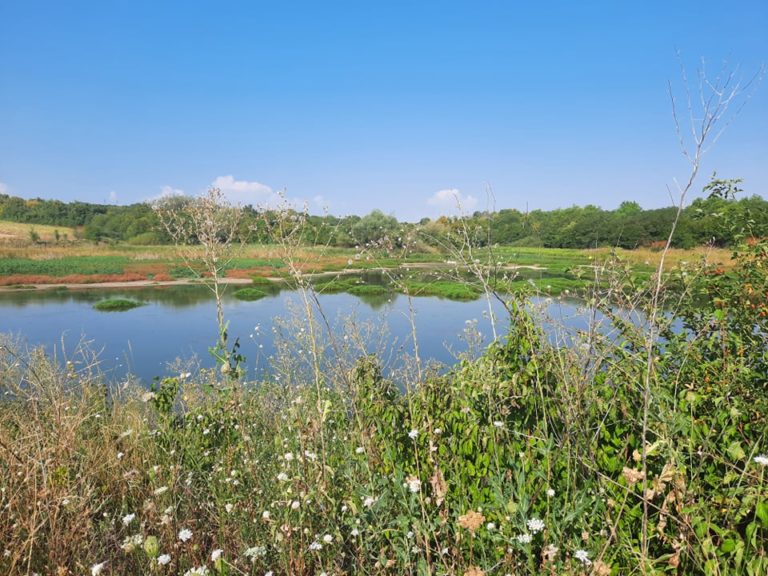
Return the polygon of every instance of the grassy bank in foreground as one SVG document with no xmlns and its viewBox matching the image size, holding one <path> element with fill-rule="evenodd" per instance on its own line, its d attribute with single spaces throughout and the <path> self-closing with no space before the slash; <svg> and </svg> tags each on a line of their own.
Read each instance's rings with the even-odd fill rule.
<svg viewBox="0 0 768 576">
<path fill-rule="evenodd" d="M 76 363 L 60 367 L 41 351 L 23 354 L 8 340 L 0 348 L 0 484 L 0 538 L 6 551 L 0 559 L 2 573 L 113 574 L 456 574 L 479 576 L 486 574 L 765 574 L 768 569 L 768 499 L 766 302 L 768 247 L 759 244 L 743 255 L 730 274 L 691 274 L 684 302 L 675 294 L 674 316 L 660 320 L 665 347 L 647 350 L 648 335 L 614 317 L 619 334 L 584 333 L 568 348 L 553 348 L 517 302 L 509 302 L 510 337 L 476 357 L 468 355 L 446 375 L 433 374 L 414 361 L 400 377 L 404 393 L 381 373 L 377 359 L 354 347 L 355 334 L 337 338 L 311 317 L 284 334 L 269 382 L 243 382 L 228 363 L 222 369 L 165 379 L 151 392 L 122 384 L 107 389 L 98 377 Z M 669 330 L 673 322 L 684 323 L 690 335 Z"/>
</svg>

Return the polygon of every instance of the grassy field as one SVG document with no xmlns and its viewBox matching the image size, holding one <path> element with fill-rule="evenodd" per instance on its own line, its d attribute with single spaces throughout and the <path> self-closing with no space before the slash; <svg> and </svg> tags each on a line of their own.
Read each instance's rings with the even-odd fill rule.
<svg viewBox="0 0 768 576">
<path fill-rule="evenodd" d="M 67 227 L 20 223 L 0 220 L 0 247 L 3 243 L 26 244 L 30 242 L 34 234 L 38 235 L 40 241 L 45 242 L 55 242 L 57 232 L 60 241 L 69 240 L 75 240 L 76 234 L 75 229 Z"/>
<path fill-rule="evenodd" d="M 192 270 L 182 262 L 173 246 L 96 245 L 82 242 L 68 243 L 0 243 L 0 286 L 13 286 L 43 284 L 86 284 L 100 282 L 163 281 L 199 277 L 203 269 Z M 602 275 L 605 267 L 624 268 L 637 279 L 649 278 L 658 264 L 661 253 L 645 249 L 629 251 L 604 249 L 583 250 L 507 247 L 474 250 L 473 256 L 483 265 L 490 264 L 498 277 L 506 276 L 494 284 L 499 290 L 512 291 L 531 286 L 540 291 L 553 294 L 580 289 Z M 412 270 L 411 277 L 400 286 L 396 282 L 389 288 L 402 291 L 407 288 L 415 295 L 436 295 L 452 298 L 467 299 L 478 293 L 478 287 L 467 289 L 466 262 L 457 261 L 456 255 L 433 252 L 366 254 L 343 248 L 306 247 L 294 251 L 295 267 L 306 274 L 363 272 L 377 269 Z M 250 245 L 243 248 L 227 267 L 226 276 L 233 278 L 288 278 L 290 273 L 281 256 L 281 247 L 271 245 Z M 710 263 L 728 269 L 731 265 L 730 251 L 696 249 L 692 250 L 671 250 L 666 257 L 666 270 L 699 263 L 705 259 Z M 344 288 L 340 285 L 324 287 L 329 290 L 365 293 L 384 292 L 384 288 L 363 287 L 357 282 Z M 427 270 L 436 270 L 440 273 L 426 279 Z M 17 225 L 19 234 L 28 229 L 25 225 Z M 42 235 L 53 231 L 40 229 Z"/>
</svg>

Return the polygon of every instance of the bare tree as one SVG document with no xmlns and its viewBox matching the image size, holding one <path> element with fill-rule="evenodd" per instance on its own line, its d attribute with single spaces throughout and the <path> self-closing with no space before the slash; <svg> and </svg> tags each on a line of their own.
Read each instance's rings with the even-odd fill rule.
<svg viewBox="0 0 768 576">
<path fill-rule="evenodd" d="M 209 188 L 207 192 L 198 197 L 175 196 L 164 198 L 154 203 L 153 207 L 163 227 L 174 243 L 186 267 L 196 274 L 201 274 L 203 283 L 212 291 L 216 301 L 218 332 L 218 347 L 220 353 L 227 353 L 227 324 L 225 323 L 222 300 L 227 286 L 223 281 L 226 271 L 232 260 L 242 247 L 247 238 L 242 235 L 240 227 L 243 215 L 242 207 L 233 205 L 228 202 L 219 188 Z"/>
</svg>

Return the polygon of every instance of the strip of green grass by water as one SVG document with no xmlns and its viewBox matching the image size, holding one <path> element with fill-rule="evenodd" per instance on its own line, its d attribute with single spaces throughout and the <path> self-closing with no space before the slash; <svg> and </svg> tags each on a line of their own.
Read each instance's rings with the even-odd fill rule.
<svg viewBox="0 0 768 576">
<path fill-rule="evenodd" d="M 0 259 L 0 275 L 31 275 L 64 276 L 79 274 L 85 275 L 98 274 L 124 274 L 126 265 L 130 263 L 130 258 L 123 256 L 64 256 L 66 257 L 39 260 L 13 257 Z"/>
<path fill-rule="evenodd" d="M 118 298 L 114 298 L 100 301 L 94 304 L 93 308 L 100 311 L 112 312 L 129 310 L 145 305 L 139 301 Z"/>
</svg>

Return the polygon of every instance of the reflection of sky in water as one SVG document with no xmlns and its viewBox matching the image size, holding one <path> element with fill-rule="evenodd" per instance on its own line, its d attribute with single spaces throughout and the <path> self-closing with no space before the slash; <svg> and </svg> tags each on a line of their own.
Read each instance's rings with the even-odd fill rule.
<svg viewBox="0 0 768 576">
<path fill-rule="evenodd" d="M 98 356 L 102 370 L 119 377 L 130 371 L 149 383 L 153 377 L 168 374 L 168 363 L 177 358 L 186 360 L 196 357 L 203 367 L 215 364 L 207 349 L 216 341 L 215 304 L 204 287 L 44 292 L 32 291 L 0 294 L 0 331 L 19 336 L 32 346 L 42 345 L 60 358 L 71 357 L 79 343 L 85 342 Z M 401 295 L 369 302 L 348 294 L 319 295 L 320 303 L 339 346 L 350 345 L 352 335 L 359 332 L 368 334 L 365 347 L 368 353 L 379 351 L 388 369 L 396 368 L 401 352 L 413 353 L 408 299 Z M 430 297 L 412 299 L 420 358 L 449 364 L 468 347 L 461 337 L 468 326 L 476 326 L 487 344 L 491 338 L 488 305 L 484 299 L 468 302 L 459 302 Z M 225 315 L 229 323 L 230 344 L 238 337 L 249 367 L 266 366 L 266 359 L 274 353 L 273 329 L 283 325 L 290 326 L 284 333 L 295 333 L 301 325 L 303 307 L 298 293 L 285 292 L 253 302 L 245 302 L 229 297 L 225 300 Z M 566 338 L 553 325 L 563 325 L 570 330 L 587 330 L 591 315 L 574 301 L 534 301 L 533 306 L 544 313 L 548 335 L 553 342 L 566 343 Z M 108 297 L 127 297 L 146 301 L 147 305 L 125 312 L 98 312 L 92 308 L 93 303 Z M 499 335 L 506 332 L 505 312 L 500 303 L 493 301 Z M 321 339 L 330 346 L 328 334 L 324 332 Z M 606 320 L 599 314 L 596 319 L 605 326 Z"/>
</svg>

